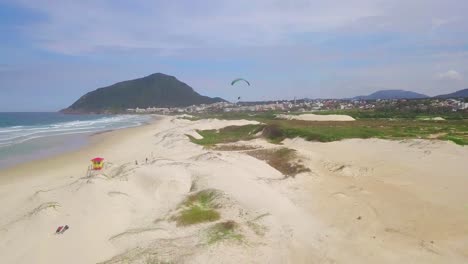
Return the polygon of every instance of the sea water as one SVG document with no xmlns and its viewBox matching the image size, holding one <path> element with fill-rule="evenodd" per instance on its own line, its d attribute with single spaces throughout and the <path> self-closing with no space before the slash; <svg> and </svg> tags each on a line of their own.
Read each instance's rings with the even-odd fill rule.
<svg viewBox="0 0 468 264">
<path fill-rule="evenodd" d="M 138 126 L 149 121 L 152 117 L 145 115 L 70 115 L 58 113 L 0 113 L 0 168 L 8 167 L 20 163 L 49 156 L 76 149 L 86 144 L 88 136 L 93 133 L 129 127 Z"/>
</svg>

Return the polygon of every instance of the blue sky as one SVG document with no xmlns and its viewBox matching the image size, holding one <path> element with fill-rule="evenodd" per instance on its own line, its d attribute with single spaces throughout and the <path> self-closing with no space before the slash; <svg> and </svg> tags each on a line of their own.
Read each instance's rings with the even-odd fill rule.
<svg viewBox="0 0 468 264">
<path fill-rule="evenodd" d="M 259 100 L 304 97 L 338 98 L 370 93 L 382 89 L 405 89 L 432 95 L 468 88 L 468 0 L 352 0 L 346 1 L 268 0 L 198 0 L 161 1 L 153 0 L 128 1 L 120 0 L 82 1 L 58 0 L 0 0 L 0 111 L 54 111 L 68 106 L 86 92 L 121 81 L 160 72 L 176 76 L 202 94 L 221 97 L 230 100 L 240 96 L 246 100 Z M 252 83 L 251 87 L 231 87 L 229 82 L 236 77 L 244 77 Z"/>
</svg>

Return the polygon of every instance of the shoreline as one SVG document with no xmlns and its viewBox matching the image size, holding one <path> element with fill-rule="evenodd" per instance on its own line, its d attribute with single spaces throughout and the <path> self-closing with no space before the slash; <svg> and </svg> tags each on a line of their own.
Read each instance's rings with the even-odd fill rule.
<svg viewBox="0 0 468 264">
<path fill-rule="evenodd" d="M 111 144 L 111 141 L 130 134 L 132 130 L 137 130 L 154 124 L 159 120 L 161 120 L 161 116 L 157 115 L 152 115 L 152 119 L 138 126 L 132 127 L 128 127 L 117 129 L 113 129 L 91 133 L 83 133 L 80 135 L 84 137 L 85 142 L 78 147 L 70 149 L 64 149 L 64 150 L 54 154 L 36 158 L 23 162 L 0 168 L 0 184 L 7 182 L 11 182 L 11 177 L 21 177 L 26 172 L 32 169 L 37 169 L 41 170 L 46 168 L 52 164 L 58 166 L 71 158 L 81 160 L 79 157 L 91 153 L 96 153 L 100 150 Z"/>
<path fill-rule="evenodd" d="M 0 160 L 0 171 L 8 169 L 19 165 L 37 160 L 41 160 L 50 157 L 58 156 L 65 153 L 75 151 L 87 146 L 89 143 L 89 139 L 90 133 L 74 133 L 76 134 L 56 135 L 32 139 L 12 146 L 3 147 Z"/>
</svg>

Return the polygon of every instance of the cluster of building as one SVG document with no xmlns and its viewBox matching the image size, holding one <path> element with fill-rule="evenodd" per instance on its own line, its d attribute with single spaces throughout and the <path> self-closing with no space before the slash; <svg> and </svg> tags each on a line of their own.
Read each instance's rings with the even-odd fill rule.
<svg viewBox="0 0 468 264">
<path fill-rule="evenodd" d="M 437 99 L 432 101 L 432 105 L 430 106 L 441 107 L 446 107 L 455 110 L 464 110 L 468 109 L 468 100 L 457 99 L 453 99 L 437 100 Z"/>
<path fill-rule="evenodd" d="M 409 100 L 406 99 L 392 100 L 377 100 L 375 107 L 378 109 L 383 109 L 407 110 L 430 111 L 449 112 L 464 111 L 468 111 L 468 100 L 462 99 L 450 99 L 432 98 L 427 99 Z"/>
<path fill-rule="evenodd" d="M 153 113 L 164 114 L 222 112 L 255 112 L 278 111 L 296 111 L 300 112 L 324 110 L 350 110 L 355 109 L 359 110 L 382 109 L 411 110 L 426 110 L 437 109 L 447 111 L 468 111 L 468 101 L 461 99 L 422 99 L 414 100 L 400 99 L 378 100 L 351 100 L 329 99 L 317 99 L 311 100 L 307 99 L 295 100 L 290 101 L 286 100 L 270 102 L 242 102 L 238 103 L 222 102 L 211 104 L 194 105 L 186 107 L 179 107 L 163 108 L 151 107 L 145 108 L 127 109 L 127 113 Z"/>
</svg>

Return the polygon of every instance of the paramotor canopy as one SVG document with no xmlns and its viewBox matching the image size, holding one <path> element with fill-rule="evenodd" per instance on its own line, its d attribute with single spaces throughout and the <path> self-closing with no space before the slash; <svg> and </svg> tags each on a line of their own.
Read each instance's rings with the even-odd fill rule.
<svg viewBox="0 0 468 264">
<path fill-rule="evenodd" d="M 250 83 L 246 80 L 242 78 L 238 78 L 234 80 L 231 82 L 231 85 L 233 85 L 237 83 L 238 82 L 243 81 L 249 85 L 250 87 Z"/>
</svg>

